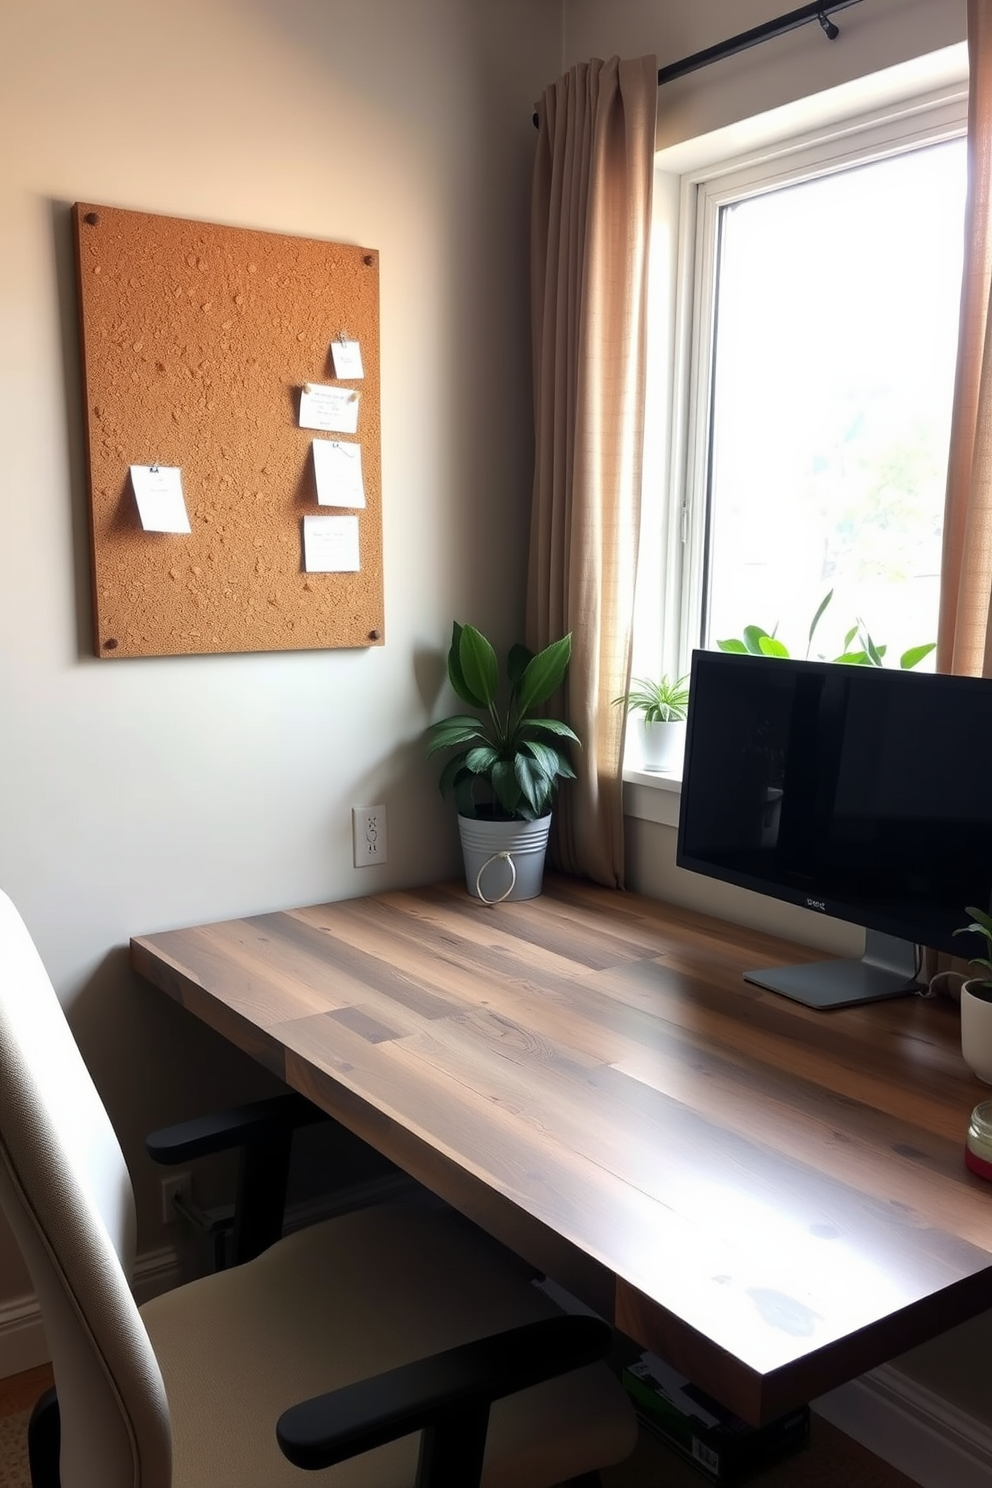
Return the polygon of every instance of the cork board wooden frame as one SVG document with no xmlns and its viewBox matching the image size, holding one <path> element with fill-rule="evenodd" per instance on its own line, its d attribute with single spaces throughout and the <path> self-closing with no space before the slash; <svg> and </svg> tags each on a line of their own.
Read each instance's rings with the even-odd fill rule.
<svg viewBox="0 0 992 1488">
<path fill-rule="evenodd" d="M 378 253 L 366 248 L 81 203 L 72 209 L 78 281 L 89 486 L 94 650 L 106 658 L 373 646 L 384 640 L 382 553 Z M 311 442 L 319 437 L 360 443 L 366 505 L 358 511 L 358 572 L 306 573 L 302 563 L 303 516 L 347 514 L 318 504 Z M 146 532 L 141 525 L 130 477 L 130 465 L 179 466 L 191 534 Z M 357 434 L 325 433 L 299 427 L 300 394 L 307 383 L 352 388 L 360 395 Z M 343 334 L 359 342 L 364 376 L 349 382 L 335 378 L 330 344 Z"/>
</svg>

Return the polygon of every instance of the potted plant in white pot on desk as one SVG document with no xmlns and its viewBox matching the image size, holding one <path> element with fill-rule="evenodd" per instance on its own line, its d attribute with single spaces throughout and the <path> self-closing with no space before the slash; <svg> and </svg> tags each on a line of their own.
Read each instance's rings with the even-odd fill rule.
<svg viewBox="0 0 992 1488">
<path fill-rule="evenodd" d="M 475 627 L 454 623 L 447 661 L 448 678 L 457 696 L 483 715 L 456 714 L 431 724 L 427 734 L 428 757 L 449 748 L 456 751 L 445 763 L 439 780 L 442 794 L 453 793 L 456 802 L 468 892 L 488 903 L 536 897 L 540 893 L 552 806 L 559 779 L 575 778 L 565 749 L 579 740 L 567 723 L 532 712 L 550 698 L 564 680 L 570 658 L 571 637 L 567 635 L 535 654 L 519 643 L 510 649 L 506 663 L 506 681 L 501 683 L 499 660 L 492 645 Z"/>
<path fill-rule="evenodd" d="M 624 705 L 628 718 L 632 717 L 645 770 L 661 772 L 679 771 L 683 763 L 689 695 L 687 675 L 673 680 L 666 674 L 658 680 L 636 678 L 627 693 L 613 702 L 617 705 Z"/>
<path fill-rule="evenodd" d="M 960 1002 L 962 1053 L 965 1061 L 980 1080 L 992 1086 L 992 916 L 974 906 L 968 906 L 965 911 L 971 918 L 971 923 L 956 930 L 955 934 L 976 934 L 984 938 L 986 954 L 969 958 L 969 964 L 982 968 L 984 975 L 971 978 L 962 985 Z"/>
</svg>

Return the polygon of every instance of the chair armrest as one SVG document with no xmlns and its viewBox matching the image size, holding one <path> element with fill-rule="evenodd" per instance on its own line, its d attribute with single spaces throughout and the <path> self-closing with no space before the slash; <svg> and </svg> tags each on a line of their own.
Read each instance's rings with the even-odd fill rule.
<svg viewBox="0 0 992 1488">
<path fill-rule="evenodd" d="M 266 1139 L 274 1135 L 293 1132 L 300 1127 L 332 1118 L 295 1091 L 241 1105 L 159 1129 L 147 1136 L 146 1145 L 149 1156 L 162 1165 L 177 1165 L 193 1159 Z"/>
<path fill-rule="evenodd" d="M 494 1400 L 604 1358 L 612 1344 L 612 1329 L 602 1320 L 587 1316 L 564 1315 L 526 1325 L 456 1347 L 293 1406 L 277 1420 L 277 1440 L 284 1455 L 298 1467 L 312 1470 L 326 1467 L 416 1431 L 423 1431 L 418 1488 L 446 1488 L 449 1483 L 464 1488 L 476 1488 L 481 1479 L 489 1408 Z"/>
<path fill-rule="evenodd" d="M 159 1129 L 145 1140 L 150 1157 L 163 1165 L 173 1165 L 234 1148 L 241 1149 L 232 1226 L 231 1260 L 235 1265 L 255 1257 L 281 1237 L 293 1135 L 298 1128 L 332 1118 L 294 1091 Z"/>
</svg>

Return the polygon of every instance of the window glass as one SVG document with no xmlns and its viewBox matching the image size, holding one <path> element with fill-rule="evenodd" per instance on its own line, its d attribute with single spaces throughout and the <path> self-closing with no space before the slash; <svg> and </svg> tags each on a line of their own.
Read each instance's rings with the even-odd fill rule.
<svg viewBox="0 0 992 1488">
<path fill-rule="evenodd" d="M 719 209 L 716 238 L 707 467 L 701 481 L 707 516 L 696 528 L 700 636 L 704 645 L 740 635 L 749 623 L 774 630 L 794 656 L 805 656 L 809 626 L 821 598 L 834 590 L 809 654 L 839 655 L 848 631 L 861 619 L 892 665 L 904 649 L 936 639 L 943 504 L 958 322 L 966 164 L 964 139 L 951 139 L 724 203 Z"/>
</svg>

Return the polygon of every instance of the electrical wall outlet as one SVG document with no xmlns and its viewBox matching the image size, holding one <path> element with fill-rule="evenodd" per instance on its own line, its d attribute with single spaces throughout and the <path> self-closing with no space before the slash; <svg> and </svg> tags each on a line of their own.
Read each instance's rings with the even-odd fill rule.
<svg viewBox="0 0 992 1488">
<path fill-rule="evenodd" d="M 178 1195 L 188 1202 L 192 1201 L 192 1174 L 188 1169 L 163 1178 L 161 1184 L 162 1206 L 162 1224 L 175 1223 L 179 1216 L 175 1208 L 174 1201 Z"/>
<path fill-rule="evenodd" d="M 386 863 L 387 857 L 386 808 L 383 804 L 369 806 L 356 806 L 352 808 L 354 865 L 359 867 Z"/>
</svg>

